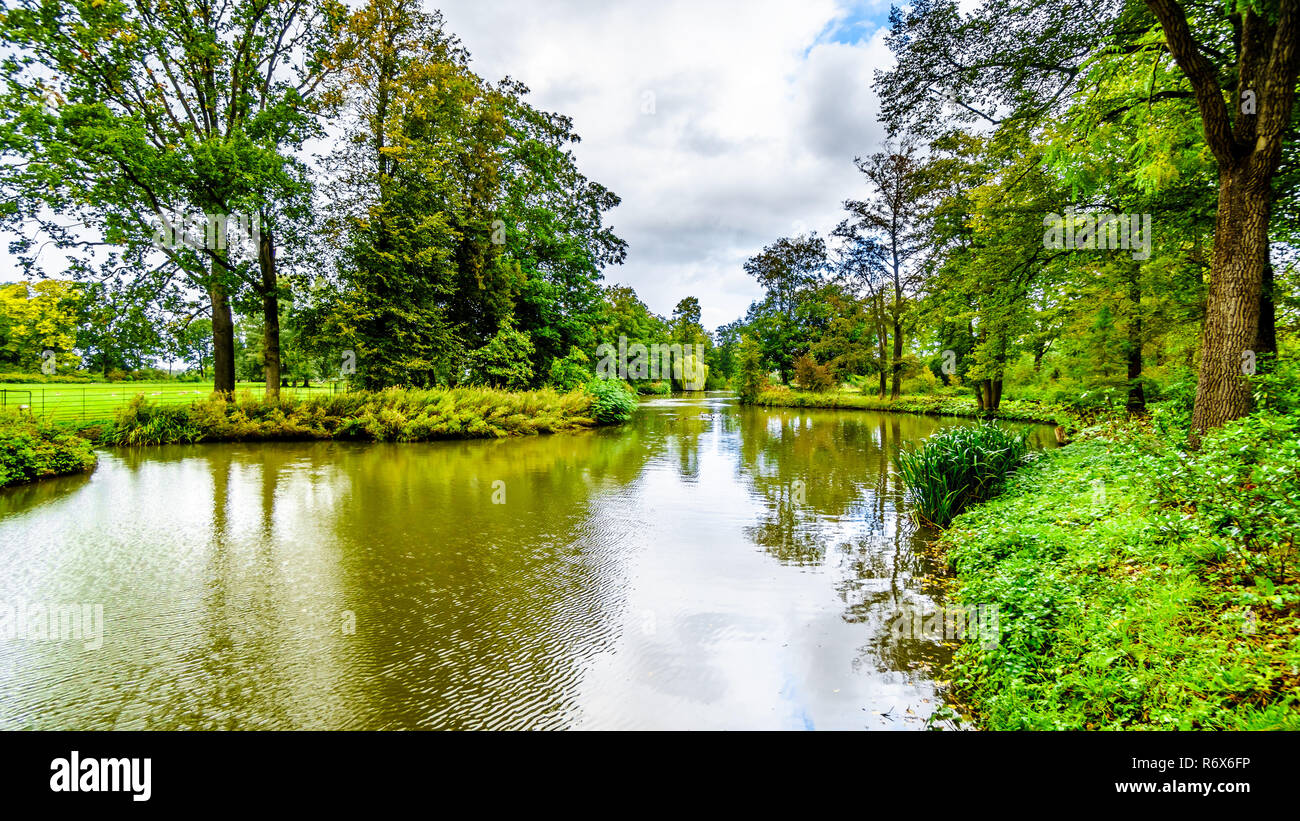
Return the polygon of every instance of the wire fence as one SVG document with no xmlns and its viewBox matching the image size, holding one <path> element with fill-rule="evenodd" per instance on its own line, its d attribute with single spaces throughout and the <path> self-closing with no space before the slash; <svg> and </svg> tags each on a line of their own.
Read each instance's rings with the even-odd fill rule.
<svg viewBox="0 0 1300 821">
<path fill-rule="evenodd" d="M 0 387 L 0 407 L 27 413 L 50 421 L 67 422 L 109 421 L 138 395 L 156 404 L 185 404 L 206 398 L 212 394 L 212 385 L 193 383 L 157 384 L 123 383 L 67 384 L 52 384 Z M 307 387 L 280 387 L 281 395 L 299 397 L 346 392 L 346 383 L 338 381 L 311 384 Z M 247 392 L 260 397 L 265 391 L 264 384 L 237 384 L 236 394 Z"/>
</svg>

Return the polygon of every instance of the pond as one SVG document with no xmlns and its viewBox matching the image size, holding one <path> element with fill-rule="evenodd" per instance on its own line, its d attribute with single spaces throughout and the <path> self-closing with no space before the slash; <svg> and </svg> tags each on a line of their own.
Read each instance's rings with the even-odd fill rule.
<svg viewBox="0 0 1300 821">
<path fill-rule="evenodd" d="M 782 729 L 921 729 L 942 700 L 934 679 L 953 642 L 901 628 L 900 613 L 943 608 L 924 549 L 926 537 L 907 518 L 893 460 L 898 448 L 962 420 L 854 411 L 741 408 L 725 393 L 645 401 L 623 428 L 523 439 L 409 444 L 299 443 L 212 444 L 105 452 L 95 473 L 0 491 L 0 729 L 395 729 L 399 728 Z M 1053 445 L 1050 426 L 1032 433 L 1038 446 Z"/>
</svg>

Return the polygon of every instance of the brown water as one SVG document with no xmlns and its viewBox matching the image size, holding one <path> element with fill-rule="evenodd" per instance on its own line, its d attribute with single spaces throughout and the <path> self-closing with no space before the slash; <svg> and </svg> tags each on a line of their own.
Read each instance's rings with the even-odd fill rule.
<svg viewBox="0 0 1300 821">
<path fill-rule="evenodd" d="M 0 728 L 84 729 L 455 728 L 920 728 L 942 700 L 930 671 L 950 652 L 939 639 L 894 637 L 899 608 L 940 606 L 924 582 L 923 536 L 906 520 L 892 461 L 899 447 L 961 420 L 860 412 L 738 408 L 723 394 L 650 401 L 621 429 L 503 441 L 381 445 L 314 443 L 180 446 L 104 453 L 95 474 L 0 491 L 0 609 L 0 675 Z M 43 636 L 31 627 L 40 613 L 70 605 L 87 615 L 81 634 Z M 102 641 L 94 641 L 92 608 L 102 606 Z M 26 631 L 2 628 L 23 611 Z M 1052 432 L 1044 426 L 1034 437 L 1045 446 Z"/>
</svg>

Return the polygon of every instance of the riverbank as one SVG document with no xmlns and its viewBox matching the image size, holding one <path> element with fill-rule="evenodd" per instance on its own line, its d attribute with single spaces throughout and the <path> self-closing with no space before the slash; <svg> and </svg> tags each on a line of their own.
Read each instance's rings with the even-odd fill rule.
<svg viewBox="0 0 1300 821">
<path fill-rule="evenodd" d="M 903 396 L 896 400 L 882 399 L 872 396 L 841 391 L 820 393 L 794 391 L 783 387 L 763 390 L 754 401 L 756 405 L 771 407 L 818 408 L 831 409 L 852 409 L 940 416 L 950 416 L 1044 423 L 1072 428 L 1077 424 L 1076 416 L 1066 408 L 1029 401 L 1003 400 L 996 412 L 981 411 L 974 399 L 948 396 Z"/>
<path fill-rule="evenodd" d="M 14 410 L 0 411 L 0 488 L 55 476 L 84 472 L 92 469 L 97 461 L 90 442 L 69 432 Z"/>
<path fill-rule="evenodd" d="M 938 542 L 955 574 L 957 599 L 964 607 L 997 606 L 1001 633 L 994 648 L 968 641 L 958 652 L 951 677 L 955 697 L 982 728 L 995 729 L 1300 729 L 1300 594 L 1295 537 L 1300 530 L 1300 420 L 1294 412 L 1262 413 L 1232 423 L 1206 437 L 1199 451 L 1188 451 L 1184 432 L 1161 423 L 1115 423 L 1086 430 L 1069 448 L 1046 452 L 1011 476 L 1002 495 L 960 514 Z"/>
<path fill-rule="evenodd" d="M 449 439 L 497 438 L 579 430 L 626 421 L 635 405 L 635 397 L 623 383 L 601 381 L 565 394 L 549 389 L 515 392 L 484 388 L 440 388 L 425 390 L 360 391 L 303 397 L 285 396 L 276 401 L 241 393 L 229 402 L 212 397 L 185 404 L 156 404 L 139 395 L 110 423 L 81 425 L 79 434 L 102 445 L 125 446 L 204 442 L 343 439 L 382 442 L 404 442 Z"/>
</svg>

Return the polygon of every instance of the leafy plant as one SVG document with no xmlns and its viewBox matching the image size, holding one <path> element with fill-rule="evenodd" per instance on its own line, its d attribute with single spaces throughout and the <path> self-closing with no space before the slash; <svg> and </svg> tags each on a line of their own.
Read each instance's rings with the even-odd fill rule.
<svg viewBox="0 0 1300 821">
<path fill-rule="evenodd" d="M 897 458 L 899 471 L 913 496 L 916 514 L 924 521 L 939 527 L 947 527 L 955 515 L 968 505 L 986 500 L 995 493 L 1007 475 L 1021 463 L 1027 452 L 1028 431 L 1013 433 L 988 422 L 975 426 L 947 428 L 929 437 L 920 449 L 901 451 Z"/>
<path fill-rule="evenodd" d="M 830 390 L 835 384 L 835 380 L 830 368 L 824 365 L 819 365 L 812 357 L 804 355 L 795 360 L 795 379 L 802 387 L 815 393 L 822 393 Z"/>
<path fill-rule="evenodd" d="M 96 457 L 88 441 L 20 412 L 7 410 L 0 413 L 0 487 L 58 475 L 82 472 L 92 469 L 96 463 Z"/>
<path fill-rule="evenodd" d="M 619 380 L 610 380 L 595 379 L 588 383 L 585 389 L 593 398 L 592 416 L 599 424 L 616 424 L 626 421 L 631 415 L 636 406 L 636 396 L 625 383 Z"/>
</svg>

